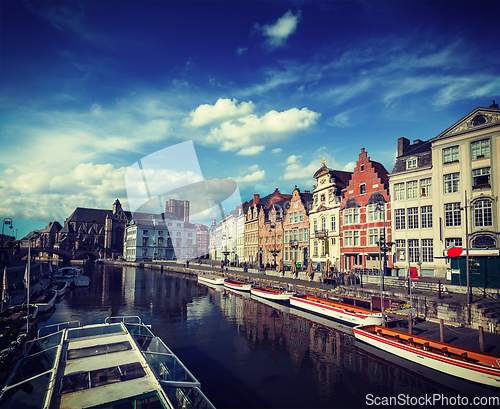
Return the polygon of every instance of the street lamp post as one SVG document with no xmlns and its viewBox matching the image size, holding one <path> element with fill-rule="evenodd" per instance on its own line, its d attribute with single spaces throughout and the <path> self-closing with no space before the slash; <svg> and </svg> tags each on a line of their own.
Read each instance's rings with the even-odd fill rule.
<svg viewBox="0 0 500 409">
<path fill-rule="evenodd" d="M 467 191 L 465 191 L 465 202 L 464 206 L 459 209 L 464 210 L 465 214 L 465 227 L 466 233 L 465 231 L 466 265 L 466 270 L 467 300 L 467 304 L 468 318 L 469 324 L 471 319 L 471 312 L 472 294 L 470 290 L 470 286 L 469 255 L 469 246 L 468 217 L 468 213 L 467 209 L 470 207 L 467 203 Z"/>
<path fill-rule="evenodd" d="M 1 238 L 0 251 L 2 251 L 1 256 L 0 254 L 1 260 L 0 258 L 1 263 L 0 264 L 3 264 L 3 254 L 4 236 L 4 229 L 5 225 L 8 225 L 11 230 L 13 229 L 12 223 L 12 219 L 10 218 L 4 218 L 2 224 L 2 234 Z"/>
<path fill-rule="evenodd" d="M 274 249 L 270 251 L 274 258 L 274 270 L 276 270 L 276 258 L 280 251 L 280 250 L 276 248 L 276 234 L 277 236 L 276 230 L 276 226 L 275 224 L 271 224 L 270 226 L 269 233 L 270 233 L 274 230 L 275 235 L 274 236 Z"/>
<path fill-rule="evenodd" d="M 29 333 L 29 319 L 30 297 L 30 277 L 31 255 L 31 240 L 32 238 L 30 234 L 28 237 L 28 246 L 27 267 L 26 285 L 27 289 L 27 299 L 26 303 L 27 311 L 27 327 L 26 325 L 27 336 Z M 37 232 L 39 231 L 33 231 L 33 238 L 37 238 L 39 233 Z"/>
</svg>

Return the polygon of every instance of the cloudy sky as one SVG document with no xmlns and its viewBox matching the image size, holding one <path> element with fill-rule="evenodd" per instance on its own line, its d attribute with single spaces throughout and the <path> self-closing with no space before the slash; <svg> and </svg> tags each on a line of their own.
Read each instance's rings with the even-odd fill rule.
<svg viewBox="0 0 500 409">
<path fill-rule="evenodd" d="M 500 100 L 500 50 L 498 43 L 499 1 L 269 1 L 93 1 L 1 1 L 0 110 L 0 218 L 12 217 L 19 238 L 55 219 L 62 224 L 77 206 L 110 209 L 116 197 L 129 210 L 125 180 L 127 169 L 151 154 L 186 141 L 192 141 L 199 164 L 193 164 L 194 182 L 200 179 L 237 181 L 242 200 L 249 200 L 255 192 L 266 195 L 276 189 L 289 194 L 296 184 L 301 190 L 312 189 L 313 175 L 325 157 L 328 168 L 351 171 L 362 148 L 392 172 L 398 137 L 427 140 L 439 134 L 475 108 Z M 190 164 L 181 158 L 183 170 Z"/>
</svg>

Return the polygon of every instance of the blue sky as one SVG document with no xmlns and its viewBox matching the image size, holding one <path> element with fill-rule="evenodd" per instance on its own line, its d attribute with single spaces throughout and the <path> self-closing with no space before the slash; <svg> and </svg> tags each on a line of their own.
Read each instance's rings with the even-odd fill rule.
<svg viewBox="0 0 500 409">
<path fill-rule="evenodd" d="M 253 193 L 268 194 L 276 188 L 289 194 L 296 184 L 301 190 L 312 189 L 314 172 L 320 167 L 323 156 L 329 168 L 352 171 L 361 149 L 392 172 L 398 137 L 427 140 L 440 133 L 478 106 L 490 106 L 493 100 L 500 100 L 500 49 L 497 44 L 499 1 L 269 1 L 146 1 L 85 1 L 1 1 L 0 120 L 0 218 L 11 217 L 19 237 L 56 219 L 62 224 L 77 206 L 109 209 L 118 197 L 128 211 L 125 175 L 127 168 L 149 154 L 181 142 L 193 140 L 203 178 L 236 180 L 243 200 L 251 199 Z"/>
</svg>

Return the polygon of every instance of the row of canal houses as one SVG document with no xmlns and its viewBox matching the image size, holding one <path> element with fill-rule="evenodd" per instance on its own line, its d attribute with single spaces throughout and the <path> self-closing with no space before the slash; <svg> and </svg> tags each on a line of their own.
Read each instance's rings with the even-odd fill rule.
<svg viewBox="0 0 500 409">
<path fill-rule="evenodd" d="M 210 258 L 232 263 L 274 267 L 282 261 L 286 267 L 294 262 L 304 267 L 311 261 L 322 269 L 329 259 L 332 271 L 348 271 L 359 269 L 378 271 L 381 267 L 400 275 L 410 267 L 416 267 L 420 276 L 446 277 L 452 267 L 446 250 L 456 246 L 469 250 L 471 271 L 479 273 L 486 268 L 485 258 L 492 259 L 500 270 L 499 257 L 500 223 L 498 218 L 500 169 L 497 160 L 500 156 L 500 109 L 494 100 L 491 106 L 477 108 L 435 137 L 426 141 L 416 140 L 412 143 L 404 137 L 398 138 L 396 163 L 390 174 L 381 163 L 370 160 L 366 151 L 362 149 L 352 173 L 330 169 L 324 160 L 313 176 L 315 183 L 312 189 L 302 191 L 297 187 L 288 195 L 277 190 L 263 197 L 258 194 L 231 212 L 218 224 L 212 224 L 210 231 Z"/>
</svg>

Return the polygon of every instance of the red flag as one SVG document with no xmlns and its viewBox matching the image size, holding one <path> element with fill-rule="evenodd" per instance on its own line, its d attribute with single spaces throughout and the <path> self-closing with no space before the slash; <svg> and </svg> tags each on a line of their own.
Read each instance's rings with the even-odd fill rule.
<svg viewBox="0 0 500 409">
<path fill-rule="evenodd" d="M 419 278 L 418 274 L 417 269 L 416 267 L 410 267 L 410 278 L 413 280 L 418 280 Z"/>
</svg>

